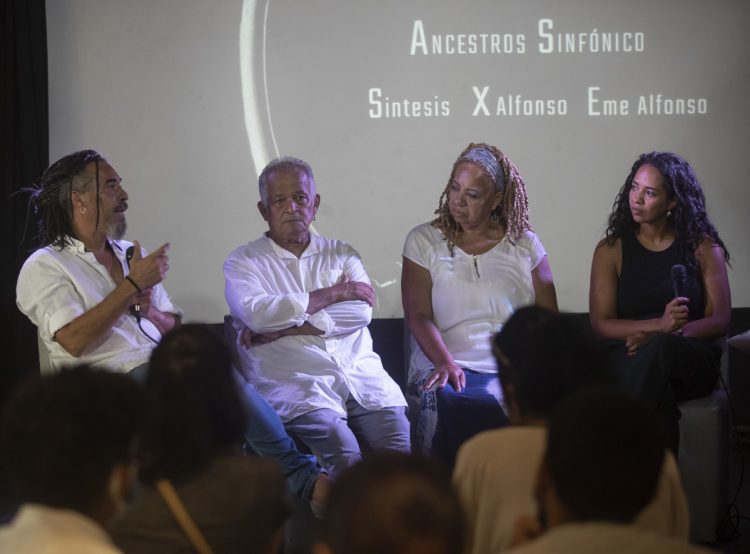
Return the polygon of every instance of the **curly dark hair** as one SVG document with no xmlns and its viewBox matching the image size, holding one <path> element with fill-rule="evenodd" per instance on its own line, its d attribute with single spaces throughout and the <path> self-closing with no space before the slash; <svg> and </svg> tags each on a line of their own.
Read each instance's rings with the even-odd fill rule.
<svg viewBox="0 0 750 554">
<path fill-rule="evenodd" d="M 505 226 L 507 235 L 512 243 L 518 240 L 524 232 L 531 229 L 528 216 L 528 200 L 524 182 L 517 168 L 501 150 L 494 146 L 484 143 L 470 143 L 461 153 L 454 163 L 450 177 L 446 186 L 441 195 L 438 208 L 434 213 L 438 216 L 430 223 L 435 227 L 440 230 L 452 255 L 457 236 L 461 232 L 461 228 L 450 213 L 448 200 L 451 185 L 455 177 L 456 170 L 467 153 L 474 148 L 482 148 L 489 151 L 494 155 L 502 169 L 504 184 L 503 197 L 502 202 L 495 211 L 500 223 Z"/>
<path fill-rule="evenodd" d="M 695 252 L 702 241 L 709 238 L 722 249 L 725 261 L 729 263 L 730 255 L 718 232 L 709 219 L 706 210 L 704 194 L 694 171 L 687 161 L 672 152 L 651 152 L 642 154 L 634 164 L 623 186 L 616 196 L 608 222 L 605 238 L 607 244 L 613 245 L 616 240 L 636 232 L 638 225 L 633 219 L 629 203 L 629 195 L 635 175 L 641 166 L 648 164 L 653 167 L 660 173 L 665 190 L 669 199 L 677 202 L 668 220 L 674 232 L 679 245 L 686 254 L 689 265 L 696 268 Z"/>
<path fill-rule="evenodd" d="M 72 226 L 72 195 L 74 191 L 81 192 L 87 190 L 90 180 L 86 174 L 86 166 L 92 162 L 96 164 L 95 173 L 97 206 L 96 225 L 99 226 L 99 178 L 98 163 L 106 159 L 96 151 L 88 149 L 72 153 L 63 157 L 48 167 L 41 176 L 39 183 L 21 190 L 31 194 L 31 204 L 37 219 L 37 236 L 40 246 L 50 245 L 61 249 L 71 242 L 71 237 L 76 238 Z"/>
</svg>

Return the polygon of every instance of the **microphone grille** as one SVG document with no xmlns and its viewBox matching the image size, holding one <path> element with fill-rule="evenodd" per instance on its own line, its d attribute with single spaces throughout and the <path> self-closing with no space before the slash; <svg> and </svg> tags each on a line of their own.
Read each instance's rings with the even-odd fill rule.
<svg viewBox="0 0 750 554">
<path fill-rule="evenodd" d="M 671 277 L 674 279 L 685 279 L 686 275 L 686 269 L 684 265 L 680 264 L 674 264 L 671 269 Z"/>
</svg>

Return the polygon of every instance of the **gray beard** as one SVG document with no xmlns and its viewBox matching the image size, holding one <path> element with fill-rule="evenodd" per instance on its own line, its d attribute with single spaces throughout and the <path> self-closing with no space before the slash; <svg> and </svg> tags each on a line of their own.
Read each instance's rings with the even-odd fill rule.
<svg viewBox="0 0 750 554">
<path fill-rule="evenodd" d="M 106 234 L 109 239 L 115 240 L 119 240 L 123 238 L 126 232 L 127 228 L 127 223 L 124 218 L 119 222 L 112 222 L 108 225 Z"/>
</svg>

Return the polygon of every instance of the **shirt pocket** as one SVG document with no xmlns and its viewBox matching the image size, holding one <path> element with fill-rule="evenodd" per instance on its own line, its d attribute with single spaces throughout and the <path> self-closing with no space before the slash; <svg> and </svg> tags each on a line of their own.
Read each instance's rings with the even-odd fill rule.
<svg viewBox="0 0 750 554">
<path fill-rule="evenodd" d="M 334 285 L 339 282 L 343 273 L 343 269 L 332 269 L 320 271 L 313 277 L 313 281 L 317 281 L 317 288 L 325 288 L 330 287 Z"/>
</svg>

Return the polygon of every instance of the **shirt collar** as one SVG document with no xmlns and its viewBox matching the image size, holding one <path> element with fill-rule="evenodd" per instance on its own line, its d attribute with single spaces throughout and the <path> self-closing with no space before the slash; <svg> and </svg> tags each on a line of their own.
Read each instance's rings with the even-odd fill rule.
<svg viewBox="0 0 750 554">
<path fill-rule="evenodd" d="M 269 233 L 264 233 L 263 237 L 270 246 L 277 257 L 282 258 L 297 258 L 294 254 L 279 245 L 267 235 Z M 318 253 L 319 249 L 318 236 L 311 232 L 310 235 L 310 241 L 307 247 L 300 257 L 303 258 Z"/>
<path fill-rule="evenodd" d="M 73 236 L 67 235 L 65 238 L 65 244 L 64 248 L 69 251 L 75 253 L 82 254 L 87 253 L 83 242 Z"/>
<path fill-rule="evenodd" d="M 85 247 L 83 242 L 73 236 L 67 235 L 66 237 L 67 241 L 64 248 L 69 251 L 79 254 L 84 254 L 88 252 Z M 107 240 L 118 257 L 122 254 L 123 250 L 118 241 L 111 239 L 105 239 Z"/>
</svg>

